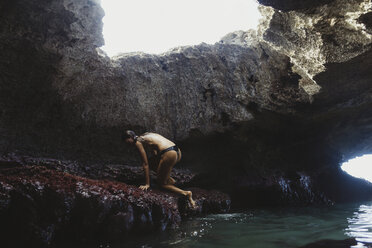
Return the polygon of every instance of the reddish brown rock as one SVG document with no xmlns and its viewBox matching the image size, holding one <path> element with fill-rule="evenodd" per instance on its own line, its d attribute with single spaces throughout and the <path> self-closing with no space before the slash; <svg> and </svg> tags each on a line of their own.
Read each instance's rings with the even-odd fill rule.
<svg viewBox="0 0 372 248">
<path fill-rule="evenodd" d="M 174 194 L 152 188 L 146 192 L 139 189 L 138 187 L 119 182 L 104 180 L 95 180 L 77 176 L 64 172 L 53 170 L 40 166 L 21 166 L 23 167 L 6 168 L 0 169 L 0 231 L 5 237 L 4 242 L 15 242 L 20 245 L 27 243 L 44 246 L 63 240 L 87 241 L 91 242 L 123 239 L 128 233 L 146 230 L 160 230 L 177 227 L 182 218 L 200 214 L 225 212 L 229 210 L 230 200 L 227 195 L 216 191 L 209 191 L 193 188 L 194 196 L 197 203 L 197 208 L 192 210 L 185 199 Z M 19 232 L 23 233 L 20 238 Z"/>
<path fill-rule="evenodd" d="M 93 179 L 104 179 L 118 181 L 128 184 L 133 184 L 138 185 L 144 183 L 144 173 L 141 166 L 134 166 L 119 164 L 87 164 L 79 163 L 76 161 L 62 160 L 50 158 L 44 158 L 25 156 L 13 153 L 8 153 L 0 157 L 0 168 L 5 168 L 17 166 L 35 165 L 42 166 L 51 169 L 69 173 L 75 175 Z M 173 168 L 171 175 L 176 182 L 175 185 L 182 187 L 188 187 L 193 186 L 193 179 L 195 178 L 196 174 L 186 169 Z M 155 182 L 156 175 L 151 172 L 151 177 Z M 149 161 L 156 164 L 156 161 Z"/>
</svg>

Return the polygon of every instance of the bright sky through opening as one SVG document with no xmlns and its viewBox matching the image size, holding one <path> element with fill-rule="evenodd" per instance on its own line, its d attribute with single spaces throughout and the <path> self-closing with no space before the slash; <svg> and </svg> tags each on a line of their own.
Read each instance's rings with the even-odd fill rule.
<svg viewBox="0 0 372 248">
<path fill-rule="evenodd" d="M 105 40 L 105 44 L 102 48 L 109 56 L 113 56 L 122 53 L 139 51 L 158 54 L 165 52 L 174 47 L 189 45 L 196 45 L 204 42 L 210 44 L 217 42 L 225 35 L 234 31 L 241 30 L 256 29 L 260 15 L 257 2 L 254 0 L 101 0 L 101 4 L 105 12 L 103 31 L 103 35 Z"/>
<path fill-rule="evenodd" d="M 349 174 L 353 176 L 358 178 L 362 178 L 371 182 L 372 182 L 372 154 L 368 154 L 360 157 L 357 157 L 346 162 L 340 167 Z"/>
</svg>

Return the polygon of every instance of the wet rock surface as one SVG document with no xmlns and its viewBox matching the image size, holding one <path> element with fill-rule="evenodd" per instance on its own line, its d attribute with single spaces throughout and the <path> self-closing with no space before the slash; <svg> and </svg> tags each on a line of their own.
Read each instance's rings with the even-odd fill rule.
<svg viewBox="0 0 372 248">
<path fill-rule="evenodd" d="M 210 194 L 202 203 L 204 207 L 192 213 L 210 213 L 204 209 L 214 209 L 218 212 L 224 212 L 223 206 L 210 206 L 214 201 L 218 202 L 219 192 L 214 189 L 220 189 L 227 193 L 231 198 L 230 208 L 234 211 L 244 210 L 246 207 L 279 206 L 289 205 L 296 206 L 321 205 L 332 205 L 336 203 L 364 200 L 372 200 L 372 184 L 352 177 L 348 175 L 340 169 L 331 168 L 322 172 L 285 172 L 278 170 L 274 170 L 241 172 L 237 176 L 235 172 L 217 176 L 213 171 L 202 173 L 194 173 L 187 169 L 174 168 L 171 173 L 171 177 L 176 180 L 175 185 L 182 188 L 188 188 L 202 195 L 206 195 L 197 188 L 208 189 Z M 5 169 L 33 165 L 90 179 L 116 181 L 138 186 L 144 184 L 144 175 L 142 167 L 116 164 L 112 165 L 102 164 L 86 164 L 75 161 L 70 161 L 48 158 L 37 158 L 11 153 L 0 157 L 0 168 Z M 151 171 L 150 176 L 151 185 L 156 187 L 156 174 Z M 180 207 L 188 205 L 184 202 Z"/>
<path fill-rule="evenodd" d="M 163 230 L 167 228 L 175 228 L 183 218 L 209 213 L 221 213 L 229 211 L 230 205 L 230 196 L 217 191 L 210 191 L 197 188 L 191 188 L 197 206 L 194 210 L 183 197 L 153 188 L 145 192 L 135 186 L 111 180 L 94 180 L 51 169 L 44 166 L 25 166 L 16 166 L 4 168 L 0 165 L 0 228 L 2 235 L 2 240 L 4 247 L 16 247 L 26 244 L 33 246 L 45 247 L 56 243 L 69 241 L 94 243 L 124 240 L 127 235 L 134 232 Z"/>
<path fill-rule="evenodd" d="M 368 201 L 372 200 L 372 183 L 350 176 L 339 168 L 329 168 L 325 171 L 311 172 L 302 171 L 300 172 L 293 171 L 284 173 L 281 171 L 257 171 L 251 170 L 249 173 L 241 171 L 238 176 L 234 173 L 228 174 L 223 178 L 228 182 L 234 182 L 222 186 L 231 197 L 232 201 L 232 208 L 237 211 L 246 209 L 248 207 L 257 207 L 272 206 L 272 207 L 285 206 L 333 205 L 339 203 L 363 201 Z M 197 174 L 193 180 L 196 185 L 208 188 L 212 185 L 218 185 L 219 181 L 208 174 Z"/>
</svg>

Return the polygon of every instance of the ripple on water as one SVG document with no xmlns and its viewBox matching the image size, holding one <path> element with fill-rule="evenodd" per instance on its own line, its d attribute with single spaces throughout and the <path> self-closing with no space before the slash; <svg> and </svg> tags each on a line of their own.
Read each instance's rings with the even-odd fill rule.
<svg viewBox="0 0 372 248">
<path fill-rule="evenodd" d="M 346 234 L 351 237 L 353 237 L 357 240 L 358 244 L 355 246 L 351 246 L 357 248 L 364 247 L 369 247 L 365 244 L 372 244 L 372 204 L 364 205 L 364 204 L 359 207 L 358 211 L 354 212 L 352 217 L 347 219 L 349 224 L 347 229 L 346 230 Z"/>
<path fill-rule="evenodd" d="M 173 248 L 212 248 L 227 247 L 238 248 L 242 247 L 257 248 L 295 248 L 318 242 L 324 240 L 330 240 L 343 241 L 351 237 L 356 239 L 357 245 L 352 248 L 366 248 L 371 247 L 372 239 L 372 201 L 371 203 L 357 204 L 339 205 L 328 207 L 286 208 L 278 209 L 268 209 L 254 210 L 243 213 L 233 213 L 227 214 L 209 215 L 203 218 L 195 218 L 185 222 L 179 229 L 167 232 L 161 235 L 158 234 L 148 238 L 142 237 L 140 242 L 133 243 L 132 247 Z"/>
</svg>

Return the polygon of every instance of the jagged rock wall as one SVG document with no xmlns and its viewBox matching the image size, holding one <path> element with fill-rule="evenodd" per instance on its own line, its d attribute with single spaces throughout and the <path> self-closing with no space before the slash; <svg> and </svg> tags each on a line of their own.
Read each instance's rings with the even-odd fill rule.
<svg viewBox="0 0 372 248">
<path fill-rule="evenodd" d="M 296 65 L 296 71 L 303 72 L 311 78 L 316 74 L 326 71 L 326 63 L 340 63 L 345 62 L 369 50 L 371 46 L 371 34 L 367 29 L 364 24 L 360 22 L 359 17 L 371 11 L 371 1 L 336 1 L 310 10 L 294 12 L 295 11 L 283 12 L 263 8 L 263 12 L 271 16 L 269 27 L 260 31 L 263 33 L 263 39 L 271 44 L 277 49 L 291 57 L 291 61 Z"/>
<path fill-rule="evenodd" d="M 5 137 L 2 150 L 11 150 L 17 147 L 23 147 L 27 150 L 33 147 L 41 147 L 48 153 L 57 150 L 79 151 L 89 155 L 94 154 L 121 153 L 118 135 L 122 127 L 137 127 L 140 131 L 149 130 L 156 131 L 176 140 L 184 139 L 190 136 L 190 132 L 206 134 L 231 128 L 231 123 L 245 122 L 253 119 L 252 111 L 263 108 L 285 113 L 291 112 L 293 106 L 310 101 L 308 97 L 296 84 L 298 75 L 291 72 L 289 57 L 282 55 L 252 36 L 252 44 L 237 45 L 231 44 L 202 45 L 180 49 L 161 56 L 140 54 L 128 55 L 113 61 L 106 57 L 97 56 L 96 48 L 102 45 L 101 20 L 103 14 L 97 1 L 70 1 L 58 2 L 17 1 L 3 5 L 4 21 L 3 41 L 13 48 L 3 47 L 7 52 L 27 59 L 20 68 L 17 62 L 11 60 L 11 55 L 4 57 L 4 70 L 10 72 L 3 80 L 3 103 L 5 112 L 2 119 Z M 34 13 L 33 18 L 26 21 L 28 13 Z M 27 42 L 29 48 L 25 48 L 19 41 Z M 16 33 L 10 33 L 13 27 L 20 30 Z M 14 94 L 22 100 L 15 101 Z M 38 72 L 38 67 L 44 68 L 42 72 Z M 14 78 L 15 74 L 20 74 L 20 78 Z M 14 16 L 22 16 L 19 21 Z M 27 66 L 32 63 L 34 67 Z M 12 81 L 16 82 L 9 86 Z"/>
<path fill-rule="evenodd" d="M 371 152 L 371 91 L 371 0 L 300 1 L 259 1 L 263 4 L 274 7 L 260 7 L 264 17 L 258 31 L 236 32 L 227 35 L 216 45 L 202 44 L 190 47 L 176 48 L 162 55 L 128 54 L 110 59 L 98 49 L 103 43 L 101 31 L 103 13 L 98 1 L 88 0 L 41 1 L 31 0 L 18 0 L 0 3 L 1 22 L 0 45 L 1 94 L 0 103 L 0 147 L 3 152 L 15 150 L 81 159 L 130 160 L 132 152 L 124 147 L 120 140 L 120 133 L 125 128 L 132 128 L 139 132 L 149 130 L 159 132 L 179 142 L 184 152 L 183 165 L 209 171 L 210 185 L 228 188 L 234 187 L 236 176 L 257 173 L 261 175 L 277 170 L 286 171 L 313 171 L 330 168 L 336 169 L 339 163 L 360 151 Z"/>
<path fill-rule="evenodd" d="M 355 0 L 357 1 L 331 1 L 320 3 L 321 1 L 314 2 L 311 8 L 303 7 L 311 3 L 307 1 L 296 2 L 284 1 L 262 1 L 263 4 L 273 6 L 284 11 L 276 10 L 265 6 L 262 11 L 272 17 L 261 32 L 263 39 L 271 44 L 277 49 L 291 57 L 291 61 L 294 65 L 292 69 L 303 76 L 299 84 L 304 88 L 306 92 L 313 95 L 313 101 L 306 109 L 306 111 L 296 112 L 319 132 L 323 134 L 322 142 L 326 142 L 330 148 L 327 152 L 338 153 L 339 162 L 344 161 L 356 155 L 371 152 L 371 141 L 369 125 L 364 125 L 370 121 L 371 77 L 371 33 L 370 22 L 372 1 Z"/>
</svg>

